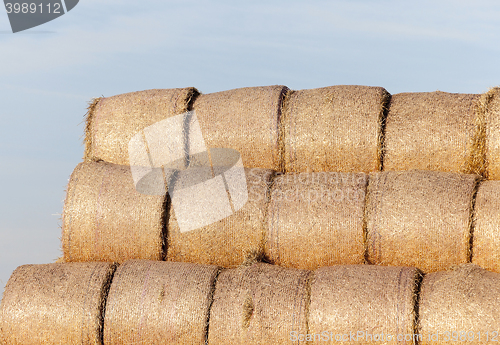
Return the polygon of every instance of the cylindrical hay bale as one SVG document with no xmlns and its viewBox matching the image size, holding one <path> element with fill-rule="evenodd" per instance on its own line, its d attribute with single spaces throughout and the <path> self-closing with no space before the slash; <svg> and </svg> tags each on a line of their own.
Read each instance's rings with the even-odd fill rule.
<svg viewBox="0 0 500 345">
<path fill-rule="evenodd" d="M 249 257 L 258 257 L 262 255 L 263 251 L 265 228 L 264 222 L 269 196 L 269 188 L 272 170 L 254 168 L 250 169 L 246 168 L 245 171 L 247 186 L 242 186 L 243 190 L 238 192 L 248 192 L 248 200 L 243 207 L 224 218 L 194 230 L 182 232 L 175 214 L 174 207 L 170 208 L 168 228 L 168 242 L 167 261 L 189 262 L 207 264 L 212 264 L 224 267 L 235 267 L 241 264 Z M 214 201 L 214 207 L 223 207 L 224 205 Z M 197 217 L 194 213 L 191 217 Z"/>
<path fill-rule="evenodd" d="M 131 260 L 120 266 L 116 272 L 108 296 L 104 325 L 104 345 L 133 344 L 205 344 L 209 309 L 214 289 L 215 280 L 219 269 L 215 266 L 201 265 L 186 263 L 176 263 L 140 260 Z"/>
<path fill-rule="evenodd" d="M 18 267 L 13 273 L 6 286 L 0 309 L 0 343 L 7 345 L 49 345 L 86 344 L 98 345 L 102 344 L 102 333 L 104 306 L 109 287 L 116 265 L 109 263 L 54 263 L 39 265 L 26 265 Z"/>
<path fill-rule="evenodd" d="M 288 344 L 293 334 L 305 334 L 307 330 L 308 287 L 311 271 L 292 269 L 265 264 L 254 264 L 250 266 L 222 271 L 218 278 L 210 315 L 210 322 L 208 336 L 208 343 L 221 345 L 250 344 Z"/>
<path fill-rule="evenodd" d="M 499 232 L 500 226 L 500 181 L 483 181 L 478 188 L 475 204 L 472 255 L 472 262 L 486 269 L 500 273 L 500 236 Z"/>
<path fill-rule="evenodd" d="M 386 90 L 380 87 L 353 86 L 335 86 L 317 89 L 293 91 L 288 95 L 284 103 L 283 118 L 285 165 L 286 172 L 332 171 L 353 172 L 367 172 L 379 170 L 380 165 L 381 131 L 385 108 L 390 96 Z"/>
<path fill-rule="evenodd" d="M 486 148 L 486 161 L 488 169 L 487 172 L 490 179 L 500 180 L 500 87 L 495 87 L 483 95 L 482 96 L 481 110 L 484 117 L 485 127 L 486 127 L 485 134 L 486 138 L 485 142 Z"/>
<path fill-rule="evenodd" d="M 423 278 L 419 301 L 419 332 L 422 336 L 421 344 L 455 344 L 459 343 L 476 344 L 485 344 L 496 343 L 499 337 L 500 311 L 500 274 L 482 269 L 474 264 L 465 264 L 448 271 L 442 271 L 429 274 Z"/>
<path fill-rule="evenodd" d="M 281 266 L 305 269 L 310 269 L 337 264 L 359 264 L 364 263 L 365 248 L 364 241 L 364 214 L 367 174 L 360 173 L 312 172 L 314 173 L 288 173 L 275 178 L 271 190 L 271 199 L 268 208 L 265 255 L 270 262 Z"/>
<path fill-rule="evenodd" d="M 108 261 L 123 262 L 129 259 L 139 259 L 162 260 L 164 256 L 164 247 L 166 239 L 165 210 L 166 196 L 144 195 L 136 191 L 129 166 L 123 166 L 101 162 L 81 163 L 75 168 L 68 185 L 62 220 L 62 244 L 65 261 Z"/>
<path fill-rule="evenodd" d="M 479 176 L 441 172 L 412 170 L 405 172 L 396 171 L 370 174 L 366 208 L 368 261 L 375 264 L 403 266 L 414 266 L 426 272 L 441 270 L 455 264 L 470 262 L 470 233 L 473 197 Z"/>
<path fill-rule="evenodd" d="M 199 121 L 206 145 L 211 148 L 232 148 L 240 152 L 244 166 L 250 168 L 263 168 L 282 171 L 282 162 L 279 129 L 283 96 L 289 88 L 283 86 L 273 86 L 241 88 L 208 94 L 203 94 L 196 98 L 194 105 L 194 110 Z"/>
<path fill-rule="evenodd" d="M 84 159 L 88 161 L 102 160 L 113 163 L 123 165 L 129 165 L 129 156 L 128 149 L 130 141 L 135 134 L 149 126 L 175 115 L 181 114 L 187 111 L 192 98 L 199 94 L 196 89 L 190 87 L 177 89 L 156 89 L 127 93 L 105 98 L 96 98 L 89 107 L 86 121 L 85 140 L 86 145 Z"/>
<path fill-rule="evenodd" d="M 415 344 L 413 335 L 415 328 L 415 304 L 417 288 L 421 273 L 416 268 L 404 267 L 385 267 L 369 265 L 341 265 L 339 266 L 325 267 L 315 270 L 311 285 L 310 307 L 309 316 L 309 337 L 313 344 L 345 342 L 364 344 Z"/>
<path fill-rule="evenodd" d="M 481 95 L 469 94 L 455 94 L 443 92 L 428 92 L 424 93 L 400 93 L 392 96 L 386 121 L 385 140 L 385 148 L 383 160 L 384 170 L 408 170 L 415 169 L 470 173 L 478 171 L 473 166 L 474 140 L 476 121 L 476 103 Z"/>
</svg>

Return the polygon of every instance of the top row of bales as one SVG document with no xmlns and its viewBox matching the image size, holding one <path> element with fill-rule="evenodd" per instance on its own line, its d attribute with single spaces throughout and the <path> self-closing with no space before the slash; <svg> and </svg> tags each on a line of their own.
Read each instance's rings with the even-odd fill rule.
<svg viewBox="0 0 500 345">
<path fill-rule="evenodd" d="M 256 167 L 285 172 L 335 171 L 342 172 L 369 172 L 381 170 L 406 170 L 415 169 L 478 174 L 491 179 L 500 179 L 500 88 L 494 88 L 484 94 L 460 94 L 437 92 L 389 94 L 384 88 L 363 86 L 334 86 L 316 89 L 293 91 L 284 86 L 268 86 L 243 88 L 202 95 L 194 88 L 148 90 L 95 99 L 89 108 L 87 119 L 85 161 L 102 161 L 123 165 L 129 165 L 128 144 L 133 136 L 147 127 L 175 115 L 194 110 L 200 125 L 206 145 L 210 148 L 232 148 L 240 152 L 244 166 L 250 168 Z"/>
</svg>

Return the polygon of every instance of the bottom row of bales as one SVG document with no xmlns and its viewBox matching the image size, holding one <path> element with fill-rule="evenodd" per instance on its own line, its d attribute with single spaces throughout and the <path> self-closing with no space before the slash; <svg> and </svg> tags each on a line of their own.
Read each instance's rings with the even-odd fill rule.
<svg viewBox="0 0 500 345">
<path fill-rule="evenodd" d="M 344 265 L 325 267 L 312 271 L 280 267 L 262 263 L 255 263 L 232 269 L 221 269 L 216 266 L 185 263 L 131 260 L 119 266 L 111 263 L 61 263 L 21 266 L 14 271 L 6 287 L 0 308 L 0 343 L 4 345 L 19 344 L 207 344 L 268 344 L 344 342 L 371 344 L 453 343 L 457 341 L 480 344 L 498 339 L 500 327 L 500 274 L 487 271 L 473 264 L 458 266 L 453 269 L 424 275 L 416 268 L 367 265 Z"/>
</svg>

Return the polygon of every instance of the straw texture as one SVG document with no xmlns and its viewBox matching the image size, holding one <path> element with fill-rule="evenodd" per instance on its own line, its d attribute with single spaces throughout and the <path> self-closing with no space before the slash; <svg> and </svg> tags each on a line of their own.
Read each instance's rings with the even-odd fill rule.
<svg viewBox="0 0 500 345">
<path fill-rule="evenodd" d="M 160 260 L 164 257 L 165 227 L 165 196 L 154 196 L 141 194 L 135 189 L 131 174 L 130 167 L 117 165 L 101 162 L 81 163 L 75 168 L 68 185 L 62 220 L 62 244 L 65 261 L 110 261 L 123 262 L 129 259 L 143 259 Z"/>
<path fill-rule="evenodd" d="M 484 111 L 486 126 L 486 160 L 488 167 L 488 177 L 491 179 L 500 180 L 500 87 L 495 87 L 483 95 Z"/>
<path fill-rule="evenodd" d="M 474 264 L 466 264 L 449 271 L 436 272 L 425 276 L 422 283 L 419 306 L 419 327 L 423 340 L 420 344 L 457 344 L 458 342 L 470 344 L 488 344 L 498 342 L 500 318 L 500 274 L 484 270 Z"/>
<path fill-rule="evenodd" d="M 289 94 L 284 104 L 283 119 L 285 162 L 286 172 L 332 171 L 351 172 L 367 172 L 379 170 L 380 164 L 381 132 L 384 110 L 390 96 L 386 90 L 380 87 L 356 86 L 352 85 L 346 86 L 342 85 L 316 89 L 294 91 Z"/>
<path fill-rule="evenodd" d="M 393 95 L 390 104 L 386 122 L 385 139 L 384 170 L 406 170 L 415 169 L 470 173 L 475 171 L 473 164 L 473 149 L 476 120 L 476 103 L 481 95 L 467 94 L 452 94 L 452 93 L 439 92 L 415 93 L 404 93 Z"/>
<path fill-rule="evenodd" d="M 116 268 L 114 264 L 106 263 L 55 263 L 40 265 L 26 265 L 18 267 L 13 273 L 6 286 L 0 309 L 0 342 L 4 345 L 35 345 L 102 344 L 102 332 L 104 304 L 113 273 Z"/>
<path fill-rule="evenodd" d="M 195 101 L 193 107 L 200 124 L 207 147 L 230 148 L 235 149 L 240 152 L 244 166 L 250 168 L 263 168 L 282 171 L 282 158 L 280 152 L 280 134 L 279 128 L 283 96 L 289 88 L 284 86 L 276 85 L 261 87 L 250 87 L 200 95 Z"/>
<path fill-rule="evenodd" d="M 386 265 L 415 266 L 426 272 L 430 272 L 445 269 L 451 265 L 469 262 L 470 257 L 469 246 L 473 197 L 477 183 L 478 176 L 440 172 L 414 170 L 405 172 L 390 172 L 374 173 L 370 176 L 366 206 L 368 259 L 372 263 Z"/>
<path fill-rule="evenodd" d="M 85 147 L 84 161 L 91 161 L 102 160 L 112 163 L 123 165 L 129 165 L 128 147 L 130 139 L 138 132 L 155 123 L 175 115 L 181 114 L 187 111 L 192 98 L 199 94 L 195 88 L 181 88 L 179 89 L 156 89 L 127 93 L 105 98 L 94 99 L 90 104 L 86 120 L 85 139 Z"/>
<path fill-rule="evenodd" d="M 475 205 L 474 227 L 473 234 L 472 262 L 486 269 L 500 273 L 500 238 L 499 234 L 500 224 L 500 181 L 483 181 L 479 187 L 476 198 Z"/>
<path fill-rule="evenodd" d="M 216 276 L 219 267 L 186 263 L 176 263 L 140 260 L 131 260 L 120 266 L 116 272 L 109 292 L 104 325 L 104 343 L 108 345 L 129 344 L 205 344 L 208 315 Z"/>
<path fill-rule="evenodd" d="M 239 344 L 285 344 L 290 342 L 290 332 L 306 333 L 307 329 L 308 283 L 311 272 L 303 270 L 289 269 L 266 264 L 257 263 L 250 266 L 222 271 L 218 278 L 210 315 L 210 323 L 208 337 L 208 343 L 221 345 L 228 344 L 232 345 Z"/>
<path fill-rule="evenodd" d="M 311 286 L 311 292 L 309 326 L 309 333 L 315 338 L 312 344 L 321 344 L 326 343 L 326 336 L 331 343 L 341 341 L 363 344 L 414 344 L 412 337 L 398 341 L 397 335 L 413 335 L 415 325 L 415 298 L 417 283 L 419 279 L 419 272 L 416 268 L 400 267 L 384 267 L 368 265 L 343 265 L 341 266 L 324 267 L 315 271 Z M 345 338 L 341 340 L 335 338 L 335 334 Z M 355 337 L 351 339 L 353 333 Z"/>
<path fill-rule="evenodd" d="M 168 229 L 168 244 L 167 261 L 190 262 L 218 265 L 224 267 L 235 267 L 243 263 L 248 256 L 261 256 L 263 251 L 264 235 L 265 228 L 264 224 L 269 195 L 269 188 L 272 170 L 252 168 L 252 169 L 245 168 L 247 182 L 248 200 L 244 206 L 227 217 L 208 225 L 186 232 L 181 232 L 172 206 L 170 210 Z M 193 217 L 198 216 L 193 213 Z"/>
<path fill-rule="evenodd" d="M 271 191 L 271 199 L 268 210 L 265 252 L 266 257 L 271 263 L 286 267 L 310 269 L 337 264 L 352 264 L 363 263 L 365 251 L 364 240 L 364 211 L 367 180 L 367 174 L 360 173 L 312 172 L 314 173 L 292 173 L 281 175 L 275 178 Z"/>
</svg>

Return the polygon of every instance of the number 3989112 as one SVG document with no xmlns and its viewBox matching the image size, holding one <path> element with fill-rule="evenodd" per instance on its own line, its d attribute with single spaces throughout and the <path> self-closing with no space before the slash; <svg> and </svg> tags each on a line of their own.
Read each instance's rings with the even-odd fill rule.
<svg viewBox="0 0 500 345">
<path fill-rule="evenodd" d="M 45 4 L 39 3 L 41 4 L 33 3 L 6 3 L 5 6 L 8 14 L 13 13 L 25 13 L 23 14 L 32 13 L 30 14 L 39 13 L 61 13 L 61 3 Z"/>
</svg>

